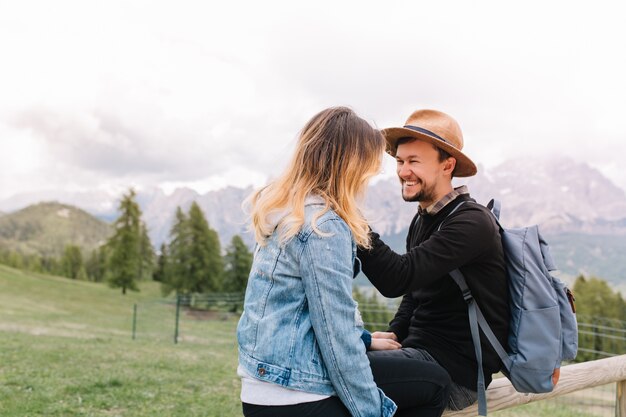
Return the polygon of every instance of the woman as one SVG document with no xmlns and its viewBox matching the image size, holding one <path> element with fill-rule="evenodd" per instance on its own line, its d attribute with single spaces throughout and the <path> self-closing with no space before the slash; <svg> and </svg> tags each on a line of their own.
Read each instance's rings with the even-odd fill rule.
<svg viewBox="0 0 626 417">
<path fill-rule="evenodd" d="M 393 415 L 397 406 L 376 386 L 365 351 L 362 322 L 352 295 L 352 280 L 357 271 L 356 246 L 370 247 L 369 227 L 357 207 L 357 201 L 362 198 L 369 179 L 379 171 L 385 142 L 381 134 L 348 108 L 338 107 L 324 110 L 313 117 L 302 130 L 293 156 L 285 172 L 277 179 L 251 197 L 251 215 L 257 246 L 246 292 L 244 310 L 238 326 L 239 358 L 238 374 L 242 377 L 242 397 L 244 416 L 320 416 L 329 417 L 340 416 L 387 417 Z M 403 386 L 410 390 L 410 381 Z"/>
</svg>

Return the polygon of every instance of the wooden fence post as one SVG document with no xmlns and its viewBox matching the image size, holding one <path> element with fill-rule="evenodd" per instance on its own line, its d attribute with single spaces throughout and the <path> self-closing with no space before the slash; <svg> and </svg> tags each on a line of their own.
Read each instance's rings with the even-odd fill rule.
<svg viewBox="0 0 626 417">
<path fill-rule="evenodd" d="M 616 383 L 616 417 L 626 417 L 626 380 L 623 380 Z"/>
</svg>

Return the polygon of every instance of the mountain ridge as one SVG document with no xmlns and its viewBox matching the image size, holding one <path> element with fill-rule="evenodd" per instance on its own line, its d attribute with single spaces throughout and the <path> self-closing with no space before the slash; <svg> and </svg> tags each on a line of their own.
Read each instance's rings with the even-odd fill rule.
<svg viewBox="0 0 626 417">
<path fill-rule="evenodd" d="M 112 226 L 96 218 L 92 215 L 81 209 L 71 205 L 54 202 L 41 202 L 0 217 L 0 248 L 16 250 L 26 254 L 35 254 L 57 257 L 61 256 L 66 245 L 73 244 L 88 250 L 94 249 L 105 242 L 112 230 Z"/>
<path fill-rule="evenodd" d="M 516 227 L 534 224 L 539 224 L 544 235 L 551 238 L 556 237 L 553 247 L 558 262 L 568 274 L 589 273 L 611 280 L 626 280 L 626 262 L 615 248 L 625 247 L 621 242 L 626 242 L 626 192 L 615 185 L 597 170 L 584 163 L 564 158 L 543 159 L 520 159 L 507 162 L 490 169 L 480 169 L 478 175 L 464 180 L 454 179 L 455 185 L 467 184 L 471 194 L 479 203 L 485 204 L 492 198 L 498 198 L 502 204 L 501 223 L 506 227 Z M 158 188 L 140 189 L 136 195 L 153 244 L 156 248 L 169 239 L 169 233 L 177 205 L 187 212 L 192 201 L 198 201 L 211 227 L 217 230 L 223 247 L 228 244 L 233 235 L 240 234 L 248 244 L 253 245 L 252 235 L 247 231 L 246 216 L 241 207 L 242 201 L 252 192 L 252 188 L 227 187 L 222 189 L 203 193 L 187 188 L 180 188 L 169 194 Z M 373 229 L 391 242 L 395 250 L 402 251 L 404 237 L 418 205 L 402 201 L 398 179 L 381 179 L 369 187 L 363 210 Z M 88 202 L 86 210 L 100 218 L 115 219 L 115 198 L 109 195 L 94 200 L 95 192 L 73 198 L 77 203 Z M 6 202 L 0 202 L 0 209 L 6 210 Z M 559 238 L 568 235 L 570 240 Z"/>
</svg>

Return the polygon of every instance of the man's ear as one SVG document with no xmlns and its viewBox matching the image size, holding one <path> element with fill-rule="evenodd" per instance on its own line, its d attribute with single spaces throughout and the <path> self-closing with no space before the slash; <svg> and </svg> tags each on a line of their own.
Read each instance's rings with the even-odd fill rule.
<svg viewBox="0 0 626 417">
<path fill-rule="evenodd" d="M 444 173 L 449 174 L 451 178 L 452 178 L 456 165 L 456 159 L 453 157 L 448 157 L 444 162 Z"/>
</svg>

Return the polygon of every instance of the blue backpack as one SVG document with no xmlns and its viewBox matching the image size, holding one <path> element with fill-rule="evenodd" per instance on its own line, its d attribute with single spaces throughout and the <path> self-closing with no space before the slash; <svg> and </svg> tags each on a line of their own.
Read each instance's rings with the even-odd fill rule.
<svg viewBox="0 0 626 417">
<path fill-rule="evenodd" d="M 506 264 L 509 290 L 510 317 L 508 343 L 508 351 L 503 348 L 490 328 L 479 307 L 473 298 L 463 275 L 458 268 L 450 273 L 461 290 L 468 305 L 469 320 L 478 366 L 478 415 L 486 416 L 486 398 L 479 332 L 480 328 L 500 358 L 504 367 L 503 372 L 518 392 L 529 393 L 543 393 L 552 391 L 558 379 L 561 361 L 575 359 L 578 346 L 578 334 L 573 294 L 562 282 L 549 274 L 556 269 L 548 245 L 541 235 L 537 225 L 521 228 L 505 229 L 499 224 L 500 203 L 494 199 L 486 206 L 491 210 L 500 229 Z M 463 201 L 448 216 L 461 206 Z"/>
</svg>

